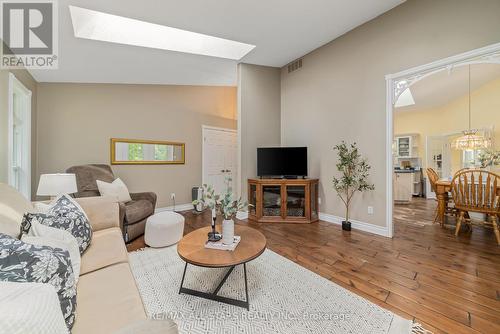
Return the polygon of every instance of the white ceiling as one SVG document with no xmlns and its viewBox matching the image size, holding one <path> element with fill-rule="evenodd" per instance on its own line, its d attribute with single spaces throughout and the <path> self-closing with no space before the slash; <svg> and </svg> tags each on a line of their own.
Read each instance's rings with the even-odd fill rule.
<svg viewBox="0 0 500 334">
<path fill-rule="evenodd" d="M 147 84 L 236 85 L 236 67 L 238 62 L 225 59 L 80 39 L 74 38 L 68 5 L 72 5 L 177 28 L 256 45 L 255 49 L 243 58 L 241 62 L 268 66 L 281 67 L 400 4 L 406 0 L 260 0 L 140 0 L 103 1 L 99 0 L 59 0 L 59 70 L 30 70 L 38 82 L 130 83 Z"/>
<path fill-rule="evenodd" d="M 415 104 L 410 106 L 395 108 L 395 112 L 402 112 L 419 111 L 439 107 L 468 94 L 468 66 L 455 67 L 451 72 L 444 70 L 423 79 L 415 83 L 410 88 Z M 500 79 L 500 65 L 496 64 L 476 64 L 471 66 L 471 90 L 474 90 L 493 80 Z"/>
</svg>

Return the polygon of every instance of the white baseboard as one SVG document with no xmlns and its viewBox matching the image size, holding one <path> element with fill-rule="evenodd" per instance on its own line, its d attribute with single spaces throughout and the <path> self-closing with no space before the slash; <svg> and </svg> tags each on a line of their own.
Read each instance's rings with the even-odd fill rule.
<svg viewBox="0 0 500 334">
<path fill-rule="evenodd" d="M 355 229 L 374 234 L 379 235 L 386 237 L 389 237 L 389 235 L 386 227 L 382 227 L 364 222 L 353 220 L 351 218 L 351 225 L 353 229 Z M 319 219 L 323 221 L 340 225 L 344 219 L 344 218 L 337 216 L 325 213 L 319 212 Z"/>
<path fill-rule="evenodd" d="M 364 222 L 353 220 L 351 220 L 352 228 L 366 232 L 383 236 L 388 238 L 387 228 L 378 226 Z M 319 215 L 319 219 L 323 221 L 340 225 L 343 219 L 342 217 L 320 212 Z M 193 206 L 190 202 L 185 204 L 180 204 L 175 206 L 175 211 L 180 212 L 181 211 L 188 211 L 193 210 Z M 248 219 L 248 212 L 241 211 L 237 213 L 236 218 L 240 220 Z M 156 208 L 155 212 L 170 211 L 174 211 L 174 207 L 172 206 Z"/>
<path fill-rule="evenodd" d="M 186 211 L 193 210 L 193 204 L 191 203 L 185 203 L 187 204 L 183 204 L 175 205 L 175 208 L 172 206 L 157 208 L 156 207 L 155 212 L 170 211 L 175 211 L 177 212 L 182 211 Z"/>
<path fill-rule="evenodd" d="M 163 207 L 155 209 L 155 212 L 170 211 L 174 211 L 179 212 L 184 211 L 190 211 L 194 209 L 192 203 L 189 203 L 185 204 L 180 204 L 175 206 L 175 210 L 174 210 L 174 206 Z M 248 212 L 240 211 L 236 214 L 236 218 L 240 220 L 244 220 L 248 218 Z"/>
</svg>

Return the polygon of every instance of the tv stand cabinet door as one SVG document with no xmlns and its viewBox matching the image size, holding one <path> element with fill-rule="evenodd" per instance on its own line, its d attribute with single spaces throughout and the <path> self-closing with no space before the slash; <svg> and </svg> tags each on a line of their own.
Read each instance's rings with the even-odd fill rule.
<svg viewBox="0 0 500 334">
<path fill-rule="evenodd" d="M 261 218 L 267 221 L 281 221 L 283 218 L 283 186 L 278 182 L 267 182 L 262 184 L 261 185 L 261 202 L 259 203 L 262 211 Z"/>
<path fill-rule="evenodd" d="M 261 188 L 260 184 L 253 182 L 249 182 L 248 185 L 248 201 L 249 205 L 248 210 L 248 215 L 249 219 L 254 220 L 258 220 L 261 216 L 261 208 L 260 201 L 261 203 L 260 196 Z"/>
<path fill-rule="evenodd" d="M 309 186 L 306 182 L 301 184 L 285 184 L 283 189 L 284 201 L 284 219 L 289 222 L 309 222 L 309 211 L 308 213 L 309 205 L 308 206 L 309 198 Z"/>
</svg>

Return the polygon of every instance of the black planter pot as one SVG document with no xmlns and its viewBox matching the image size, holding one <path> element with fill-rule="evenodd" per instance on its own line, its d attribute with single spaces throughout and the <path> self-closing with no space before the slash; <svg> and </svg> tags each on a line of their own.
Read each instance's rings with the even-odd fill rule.
<svg viewBox="0 0 500 334">
<path fill-rule="evenodd" d="M 351 231 L 351 222 L 342 221 L 342 230 L 347 231 Z"/>
</svg>

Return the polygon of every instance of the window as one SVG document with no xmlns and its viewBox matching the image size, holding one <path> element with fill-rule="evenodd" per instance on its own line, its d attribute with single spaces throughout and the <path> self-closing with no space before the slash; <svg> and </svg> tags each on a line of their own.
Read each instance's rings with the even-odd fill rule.
<svg viewBox="0 0 500 334">
<path fill-rule="evenodd" d="M 29 200 L 31 200 L 31 92 L 11 73 L 9 77 L 8 132 L 8 183 L 20 192 Z"/>
<path fill-rule="evenodd" d="M 479 154 L 483 151 L 479 150 L 465 150 L 463 151 L 462 160 L 462 167 L 465 168 L 478 168 L 482 165 L 481 164 L 479 160 Z"/>
</svg>

